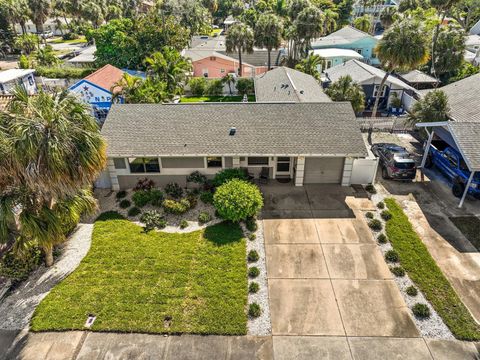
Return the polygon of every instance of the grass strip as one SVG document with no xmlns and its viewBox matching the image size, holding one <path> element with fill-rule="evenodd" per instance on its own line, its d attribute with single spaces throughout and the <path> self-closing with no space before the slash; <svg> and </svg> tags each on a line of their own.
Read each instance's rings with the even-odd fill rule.
<svg viewBox="0 0 480 360">
<path fill-rule="evenodd" d="M 400 205 L 393 199 L 389 198 L 384 201 L 392 214 L 391 220 L 387 221 L 386 228 L 387 235 L 394 249 L 398 252 L 402 266 L 407 272 L 412 281 L 417 285 L 434 308 L 457 339 L 466 340 L 480 340 L 480 328 L 458 296 L 455 291 L 430 254 L 427 248 L 413 228 L 407 216 L 403 211 Z"/>
</svg>

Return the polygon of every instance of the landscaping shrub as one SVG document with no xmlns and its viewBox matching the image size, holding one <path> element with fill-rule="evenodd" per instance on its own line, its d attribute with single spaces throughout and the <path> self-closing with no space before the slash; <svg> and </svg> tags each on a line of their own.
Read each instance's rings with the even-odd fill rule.
<svg viewBox="0 0 480 360">
<path fill-rule="evenodd" d="M 128 216 L 130 217 L 134 217 L 140 214 L 141 212 L 141 211 L 138 207 L 134 206 L 135 207 L 130 208 L 128 212 Z"/>
<path fill-rule="evenodd" d="M 207 223 L 212 220 L 212 216 L 209 213 L 205 212 L 201 212 L 198 217 L 198 220 L 199 224 L 203 224 Z"/>
<path fill-rule="evenodd" d="M 257 222 L 255 217 L 250 217 L 246 219 L 245 224 L 248 231 L 252 232 L 256 231 L 258 227 Z"/>
<path fill-rule="evenodd" d="M 163 207 L 165 211 L 165 212 L 173 214 L 178 214 L 176 215 L 182 214 L 188 211 L 190 207 L 190 203 L 186 199 L 182 199 L 179 201 L 167 199 L 163 201 Z"/>
<path fill-rule="evenodd" d="M 398 253 L 394 250 L 388 250 L 385 254 L 385 258 L 387 262 L 389 262 L 394 263 L 399 261 L 399 257 Z"/>
<path fill-rule="evenodd" d="M 372 194 L 376 194 L 377 192 L 373 184 L 369 184 L 365 186 L 365 190 L 370 193 Z"/>
<path fill-rule="evenodd" d="M 213 179 L 212 182 L 215 187 L 218 187 L 229 181 L 233 179 L 247 180 L 247 177 L 245 173 L 242 169 L 236 168 L 231 168 L 227 169 L 224 169 L 218 172 Z"/>
<path fill-rule="evenodd" d="M 249 292 L 252 293 L 257 293 L 259 289 L 259 284 L 255 282 L 251 282 L 249 285 Z"/>
<path fill-rule="evenodd" d="M 248 269 L 248 273 L 249 277 L 254 278 L 258 277 L 260 273 L 259 269 L 256 267 L 251 267 Z"/>
<path fill-rule="evenodd" d="M 146 178 L 142 178 L 138 180 L 133 190 L 136 191 L 140 190 L 147 191 L 153 189 L 153 188 L 155 185 L 154 181 L 150 179 Z"/>
<path fill-rule="evenodd" d="M 132 196 L 132 199 L 136 207 L 143 207 L 148 204 L 151 200 L 150 193 L 151 192 L 143 190 L 139 190 L 135 192 L 134 192 Z"/>
<path fill-rule="evenodd" d="M 184 229 L 188 227 L 189 225 L 188 221 L 184 219 L 182 219 L 179 226 L 182 229 Z"/>
<path fill-rule="evenodd" d="M 207 180 L 206 176 L 202 174 L 198 171 L 194 171 L 189 175 L 187 177 L 187 182 L 190 182 L 198 184 L 204 184 Z"/>
<path fill-rule="evenodd" d="M 371 219 L 375 218 L 374 217 L 374 214 L 372 212 L 368 212 L 365 214 L 366 218 Z"/>
<path fill-rule="evenodd" d="M 429 318 L 431 314 L 430 311 L 430 310 L 426 304 L 419 303 L 415 303 L 417 304 L 413 305 L 412 310 L 415 316 L 422 319 Z"/>
<path fill-rule="evenodd" d="M 392 214 L 387 210 L 385 210 L 381 212 L 381 216 L 383 220 L 387 221 L 391 219 L 392 218 Z"/>
<path fill-rule="evenodd" d="M 387 239 L 388 240 L 385 234 L 382 233 L 378 235 L 377 240 L 380 244 L 383 244 L 387 243 Z"/>
<path fill-rule="evenodd" d="M 213 193 L 209 191 L 202 191 L 200 195 L 200 199 L 203 203 L 208 204 L 213 204 Z"/>
<path fill-rule="evenodd" d="M 249 252 L 247 258 L 249 262 L 255 262 L 259 260 L 259 255 L 257 251 L 256 250 L 252 250 L 250 251 Z"/>
<path fill-rule="evenodd" d="M 406 292 L 408 295 L 413 297 L 417 295 L 418 293 L 418 291 L 416 287 L 412 285 L 413 286 L 410 286 L 406 288 Z"/>
<path fill-rule="evenodd" d="M 34 247 L 29 248 L 23 256 L 20 256 L 11 251 L 6 252 L 0 260 L 0 276 L 3 276 L 11 280 L 13 284 L 18 283 L 27 279 L 31 272 L 35 270 L 39 266 L 42 261 L 42 254 L 40 249 L 34 246 Z"/>
<path fill-rule="evenodd" d="M 116 195 L 116 199 L 122 199 L 126 197 L 127 196 L 127 192 L 123 190 L 122 191 L 118 191 Z"/>
<path fill-rule="evenodd" d="M 393 266 L 395 267 L 390 267 L 390 270 L 394 275 L 398 277 L 402 277 L 405 276 L 405 271 L 403 267 L 399 266 Z"/>
<path fill-rule="evenodd" d="M 249 240 L 254 241 L 256 238 L 256 234 L 253 233 L 249 235 Z"/>
<path fill-rule="evenodd" d="M 190 209 L 192 209 L 196 207 L 198 202 L 197 197 L 194 192 L 189 192 L 186 196 L 186 198 L 190 204 Z"/>
<path fill-rule="evenodd" d="M 188 84 L 190 88 L 192 95 L 196 96 L 200 96 L 204 95 L 206 88 L 207 84 L 207 80 L 203 77 L 195 77 L 190 80 Z"/>
<path fill-rule="evenodd" d="M 235 222 L 255 216 L 263 206 L 263 200 L 261 192 L 257 186 L 246 181 L 237 179 L 233 179 L 217 188 L 217 189 L 214 195 L 214 205 L 220 216 L 225 219 Z"/>
<path fill-rule="evenodd" d="M 384 209 L 385 207 L 385 206 L 384 202 L 381 201 L 377 203 L 377 208 L 380 209 Z"/>
<path fill-rule="evenodd" d="M 239 78 L 236 83 L 236 88 L 239 94 L 243 96 L 244 95 L 254 94 L 254 83 L 253 79 L 247 78 Z"/>
<path fill-rule="evenodd" d="M 170 196 L 176 199 L 179 199 L 183 194 L 183 190 L 180 185 L 174 182 L 167 184 L 164 189 L 165 193 Z"/>
<path fill-rule="evenodd" d="M 34 69 L 37 76 L 41 76 L 49 78 L 64 79 L 82 79 L 90 74 L 95 71 L 95 69 L 89 68 L 60 67 L 46 67 L 38 66 Z"/>
<path fill-rule="evenodd" d="M 147 211 L 143 213 L 140 219 L 141 222 L 145 224 L 144 231 L 147 232 L 152 230 L 156 228 L 158 229 L 162 229 L 166 227 L 167 223 L 166 221 L 160 213 L 156 210 L 150 210 L 152 211 Z"/>
<path fill-rule="evenodd" d="M 164 199 L 164 195 L 163 192 L 157 189 L 153 189 L 148 192 L 150 200 L 149 201 L 152 205 L 157 207 L 161 207 Z"/>
<path fill-rule="evenodd" d="M 248 312 L 249 316 L 253 317 L 255 318 L 260 316 L 261 314 L 261 310 L 260 306 L 256 303 L 253 303 L 249 305 L 249 309 Z"/>
<path fill-rule="evenodd" d="M 129 200 L 125 199 L 121 201 L 120 202 L 119 204 L 120 208 L 125 209 L 130 207 L 131 206 L 131 202 Z"/>
<path fill-rule="evenodd" d="M 219 96 L 222 95 L 223 91 L 223 84 L 222 79 L 212 79 L 207 82 L 205 90 L 205 95 L 215 96 Z"/>
<path fill-rule="evenodd" d="M 381 231 L 383 227 L 381 221 L 377 219 L 373 219 L 368 222 L 368 225 L 372 230 L 377 231 Z"/>
</svg>

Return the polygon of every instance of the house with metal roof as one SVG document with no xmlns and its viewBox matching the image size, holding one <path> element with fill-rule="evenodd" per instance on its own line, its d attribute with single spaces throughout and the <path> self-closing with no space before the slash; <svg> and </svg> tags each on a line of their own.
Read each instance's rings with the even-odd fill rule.
<svg viewBox="0 0 480 360">
<path fill-rule="evenodd" d="M 364 60 L 366 62 L 373 65 L 379 65 L 380 63 L 375 54 L 374 50 L 378 42 L 378 39 L 371 35 L 348 25 L 324 37 L 314 40 L 311 45 L 313 50 L 322 49 L 344 49 L 353 51 L 360 55 Z M 346 54 L 339 54 L 339 56 L 330 59 L 330 61 L 327 65 L 326 68 L 345 62 L 341 59 L 346 59 Z M 350 58 L 353 54 L 349 52 Z"/>
<path fill-rule="evenodd" d="M 256 178 L 260 173 L 267 174 L 270 179 L 287 178 L 296 186 L 313 183 L 363 184 L 372 182 L 376 168 L 376 160 L 367 159 L 368 152 L 350 103 L 346 102 L 337 102 L 293 103 L 216 103 L 194 104 L 113 104 L 102 130 L 107 145 L 108 171 L 111 187 L 115 190 L 132 188 L 140 178 L 148 177 L 161 186 L 173 181 L 185 185 L 187 176 L 194 171 L 199 171 L 208 177 L 213 177 L 219 170 L 227 168 L 243 168 Z"/>
<path fill-rule="evenodd" d="M 0 71 L 0 95 L 6 95 L 11 94 L 13 89 L 17 86 L 23 87 L 29 95 L 35 94 L 37 91 L 37 87 L 34 75 L 35 69 L 8 69 L 10 70 Z"/>
</svg>

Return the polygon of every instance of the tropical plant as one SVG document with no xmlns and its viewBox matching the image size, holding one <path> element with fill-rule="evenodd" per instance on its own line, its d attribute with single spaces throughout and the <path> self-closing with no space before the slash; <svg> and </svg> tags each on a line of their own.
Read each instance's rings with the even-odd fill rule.
<svg viewBox="0 0 480 360">
<path fill-rule="evenodd" d="M 306 54 L 309 48 L 310 50 L 310 45 L 311 39 L 321 36 L 323 32 L 323 28 L 324 16 L 322 12 L 317 8 L 313 6 L 308 6 L 301 11 L 298 15 L 293 24 L 297 35 L 302 40 L 303 44 L 303 50 Z"/>
<path fill-rule="evenodd" d="M 263 200 L 262 195 L 257 186 L 246 181 L 237 179 L 233 179 L 218 187 L 214 195 L 214 205 L 219 215 L 226 220 L 237 222 L 256 215 L 263 206 Z"/>
<path fill-rule="evenodd" d="M 42 48 L 38 49 L 36 53 L 35 54 L 35 60 L 38 65 L 43 66 L 47 66 L 49 67 L 59 65 L 60 61 L 55 54 L 54 50 L 53 50 L 52 46 L 48 45 L 47 45 Z"/>
<path fill-rule="evenodd" d="M 432 57 L 431 61 L 435 62 L 432 67 L 435 71 L 435 75 L 442 78 L 442 80 L 446 80 L 445 77 L 450 77 L 454 75 L 456 71 L 460 68 L 464 60 L 465 47 L 466 38 L 464 30 L 457 25 L 455 26 L 450 25 L 440 29 L 437 40 L 437 43 L 435 47 L 435 53 Z"/>
<path fill-rule="evenodd" d="M 188 82 L 190 89 L 191 93 L 195 96 L 200 96 L 204 95 L 207 85 L 207 80 L 203 77 L 194 77 Z"/>
<path fill-rule="evenodd" d="M 246 174 L 245 173 L 242 169 L 236 168 L 227 168 L 220 171 L 214 176 L 213 181 L 213 185 L 217 187 L 222 185 L 227 182 L 233 179 L 237 179 L 246 180 L 247 178 Z"/>
<path fill-rule="evenodd" d="M 426 122 L 440 122 L 449 120 L 450 110 L 448 103 L 448 99 L 446 94 L 441 90 L 433 90 L 428 92 L 425 96 L 414 104 L 409 115 L 409 120 L 411 123 Z"/>
<path fill-rule="evenodd" d="M 331 9 L 327 9 L 323 11 L 324 19 L 323 29 L 323 33 L 327 35 L 335 31 L 335 30 L 337 26 L 337 21 L 339 18 L 339 14 L 335 11 Z"/>
<path fill-rule="evenodd" d="M 222 79 L 213 79 L 208 81 L 206 86 L 205 93 L 207 95 L 214 96 L 218 96 L 222 95 L 223 91 L 223 83 Z"/>
<path fill-rule="evenodd" d="M 239 78 L 236 84 L 236 88 L 239 94 L 241 95 L 245 95 L 254 94 L 254 83 L 253 79 L 247 78 Z"/>
<path fill-rule="evenodd" d="M 409 19 L 405 19 L 392 25 L 384 34 L 382 38 L 378 43 L 376 50 L 377 56 L 385 70 L 385 74 L 378 88 L 377 94 L 373 108 L 372 117 L 376 116 L 381 93 L 388 78 L 394 70 L 400 69 L 406 71 L 414 69 L 420 65 L 424 64 L 428 59 L 428 48 L 426 35 L 418 23 Z"/>
<path fill-rule="evenodd" d="M 232 95 L 232 85 L 236 84 L 235 83 L 235 78 L 233 74 L 227 74 L 222 78 L 222 82 L 228 86 L 229 90 L 229 94 Z"/>
<path fill-rule="evenodd" d="M 317 80 L 320 80 L 320 73 L 319 68 L 321 68 L 324 64 L 324 59 L 323 59 L 318 55 L 310 54 L 309 56 L 301 60 L 295 67 L 295 69 L 304 73 L 308 74 L 312 76 Z"/>
<path fill-rule="evenodd" d="M 380 19 L 382 26 L 386 29 L 390 27 L 395 21 L 399 19 L 399 16 L 396 8 L 391 6 L 389 7 L 385 7 L 380 14 Z"/>
<path fill-rule="evenodd" d="M 255 45 L 261 48 L 266 48 L 268 57 L 267 64 L 267 69 L 271 69 L 271 51 L 280 47 L 282 40 L 283 26 L 282 22 L 279 17 L 270 13 L 266 13 L 268 14 L 263 14 L 259 17 L 255 27 L 255 31 L 254 35 L 255 39 Z"/>
<path fill-rule="evenodd" d="M 32 53 L 38 45 L 40 40 L 38 36 L 34 34 L 22 34 L 24 35 L 17 36 L 14 41 L 14 47 L 18 50 L 19 50 L 24 54 L 28 55 Z"/>
<path fill-rule="evenodd" d="M 37 32 L 42 33 L 44 32 L 44 24 L 48 17 L 51 11 L 51 0 L 28 0 L 28 5 L 31 11 L 30 16 L 33 23 L 35 24 Z"/>
<path fill-rule="evenodd" d="M 365 95 L 362 87 L 357 83 L 353 81 L 350 75 L 346 75 L 341 77 L 335 82 L 330 85 L 325 91 L 328 96 L 334 101 L 347 101 L 351 102 L 353 109 L 355 113 L 359 113 L 364 110 L 365 102 Z"/>
<path fill-rule="evenodd" d="M 53 262 L 53 246 L 64 241 L 68 230 L 77 223 L 83 213 L 93 211 L 97 203 L 88 189 L 106 164 L 105 144 L 101 136 L 96 122 L 86 104 L 66 92 L 47 94 L 41 91 L 34 97 L 30 97 L 23 88 L 16 88 L 6 112 L 0 113 L 0 175 L 0 241 L 10 243 L 19 252 L 33 246 L 39 246 L 44 252 L 46 265 L 51 266 Z"/>
<path fill-rule="evenodd" d="M 241 23 L 236 23 L 229 28 L 226 35 L 226 43 L 225 43 L 227 52 L 238 52 L 239 61 L 239 65 L 238 74 L 241 78 L 243 70 L 242 52 L 253 53 L 254 38 L 254 34 L 252 30 L 248 25 Z"/>
<path fill-rule="evenodd" d="M 356 28 L 360 30 L 368 33 L 370 30 L 372 26 L 371 18 L 369 16 L 365 15 L 364 16 L 358 17 L 354 20 L 353 25 Z"/>
</svg>

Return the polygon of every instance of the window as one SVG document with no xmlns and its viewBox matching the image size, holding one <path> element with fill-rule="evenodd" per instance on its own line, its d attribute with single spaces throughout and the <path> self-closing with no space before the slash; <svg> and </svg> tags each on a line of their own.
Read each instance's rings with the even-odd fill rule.
<svg viewBox="0 0 480 360">
<path fill-rule="evenodd" d="M 359 48 L 354 50 L 359 54 L 362 55 L 363 51 L 363 49 Z"/>
<path fill-rule="evenodd" d="M 251 166 L 255 166 L 268 165 L 269 163 L 269 158 L 267 157 L 248 157 L 248 165 Z"/>
<path fill-rule="evenodd" d="M 216 57 L 213 56 L 211 57 L 210 58 L 211 61 L 216 61 Z"/>
<path fill-rule="evenodd" d="M 451 167 L 453 168 L 457 168 L 458 164 L 458 160 L 456 155 L 448 151 L 447 150 L 444 154 L 445 159 L 449 162 Z"/>
<path fill-rule="evenodd" d="M 375 88 L 373 96 L 375 97 L 379 96 L 377 95 L 378 91 L 380 85 L 375 85 Z M 381 93 L 380 97 L 384 97 L 386 92 L 387 87 L 385 84 L 384 86 Z"/>
<path fill-rule="evenodd" d="M 126 169 L 126 165 L 125 160 L 124 158 L 114 158 L 113 160 L 115 169 Z"/>
<path fill-rule="evenodd" d="M 220 157 L 207 157 L 207 167 L 210 168 L 222 167 L 222 158 Z"/>
<path fill-rule="evenodd" d="M 158 158 L 154 157 L 156 158 L 139 158 L 129 159 L 130 172 L 133 173 L 158 173 L 160 172 L 160 168 Z"/>
<path fill-rule="evenodd" d="M 223 69 L 220 69 L 221 74 L 222 73 L 225 73 L 225 69 L 221 68 Z"/>
<path fill-rule="evenodd" d="M 28 79 L 27 77 L 30 86 L 33 86 L 34 84 L 34 80 L 32 76 L 28 76 Z"/>
</svg>

